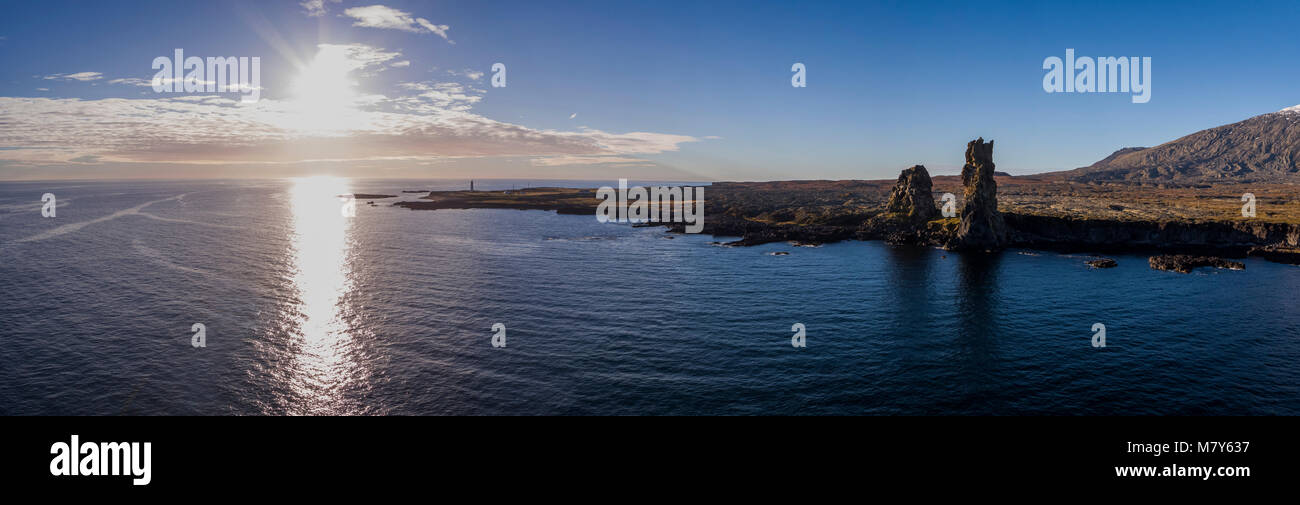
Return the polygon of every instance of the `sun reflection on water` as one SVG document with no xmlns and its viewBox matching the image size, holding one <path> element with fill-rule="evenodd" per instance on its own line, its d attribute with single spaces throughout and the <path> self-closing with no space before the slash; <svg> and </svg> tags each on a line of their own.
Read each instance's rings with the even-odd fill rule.
<svg viewBox="0 0 1300 505">
<path fill-rule="evenodd" d="M 293 361 L 288 379 L 293 398 L 288 407 L 291 414 L 347 414 L 355 411 L 346 400 L 345 394 L 365 378 L 354 356 L 357 346 L 345 320 L 346 306 L 345 297 L 353 288 L 348 257 L 350 247 L 348 237 L 353 220 L 343 214 L 344 203 L 338 196 L 351 193 L 348 178 L 318 176 L 293 179 L 290 197 L 293 220 L 293 240 L 294 268 L 292 283 L 298 303 L 296 310 L 288 314 L 294 326 Z"/>
</svg>

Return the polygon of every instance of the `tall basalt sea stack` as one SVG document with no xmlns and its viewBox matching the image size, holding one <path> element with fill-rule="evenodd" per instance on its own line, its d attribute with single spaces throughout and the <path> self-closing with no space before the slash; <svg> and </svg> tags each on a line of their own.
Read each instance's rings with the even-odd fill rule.
<svg viewBox="0 0 1300 505">
<path fill-rule="evenodd" d="M 964 187 L 964 205 L 962 209 L 960 222 L 956 234 L 948 248 L 955 250 L 996 250 L 1005 247 L 1009 241 L 1009 233 L 1004 220 L 997 207 L 997 190 L 994 178 L 995 165 L 993 161 L 993 141 L 985 143 L 982 138 L 969 142 L 966 152 L 966 162 L 962 170 L 962 180 Z"/>
<path fill-rule="evenodd" d="M 932 192 L 932 181 L 925 167 L 921 165 L 917 165 L 902 171 L 892 191 L 886 207 L 887 212 L 894 215 L 899 219 L 914 225 L 921 225 L 937 217 L 939 212 L 935 204 Z"/>
</svg>

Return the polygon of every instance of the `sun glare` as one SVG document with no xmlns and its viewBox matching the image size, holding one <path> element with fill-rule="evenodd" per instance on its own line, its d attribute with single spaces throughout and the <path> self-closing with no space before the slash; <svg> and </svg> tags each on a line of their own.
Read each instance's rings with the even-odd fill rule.
<svg viewBox="0 0 1300 505">
<path fill-rule="evenodd" d="M 349 265 L 347 259 L 349 247 L 347 238 L 351 220 L 345 216 L 338 195 L 351 193 L 348 179 L 326 176 L 294 178 L 290 195 L 293 223 L 293 262 L 296 270 L 291 281 L 299 304 L 284 316 L 293 322 L 299 339 L 290 383 L 296 397 L 290 412 L 302 414 L 339 414 L 347 411 L 341 400 L 342 391 L 352 383 L 365 380 L 363 370 L 349 357 L 355 344 L 345 322 L 346 312 L 344 297 L 352 288 Z"/>
<path fill-rule="evenodd" d="M 365 122 L 358 105 L 361 96 L 357 90 L 358 84 L 351 73 L 359 68 L 358 63 L 347 55 L 346 48 L 333 46 L 322 46 L 311 62 L 299 72 L 293 82 L 284 126 L 295 130 L 317 134 L 338 134 L 357 129 Z"/>
</svg>

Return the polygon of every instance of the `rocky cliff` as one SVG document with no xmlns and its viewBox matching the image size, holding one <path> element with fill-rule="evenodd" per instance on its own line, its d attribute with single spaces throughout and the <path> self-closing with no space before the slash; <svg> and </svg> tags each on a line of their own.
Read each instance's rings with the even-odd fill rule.
<svg viewBox="0 0 1300 505">
<path fill-rule="evenodd" d="M 1007 213 L 1005 219 L 1011 230 L 1012 242 L 1015 246 L 1028 248 L 1106 251 L 1214 251 L 1234 255 L 1244 255 L 1253 248 L 1271 247 L 1283 253 L 1300 245 L 1300 225 L 1291 224 L 1241 221 L 1209 222 L 1175 222 L 1123 221 L 1100 219 L 1075 218 Z M 1262 250 L 1258 254 L 1264 257 L 1266 252 Z"/>
</svg>

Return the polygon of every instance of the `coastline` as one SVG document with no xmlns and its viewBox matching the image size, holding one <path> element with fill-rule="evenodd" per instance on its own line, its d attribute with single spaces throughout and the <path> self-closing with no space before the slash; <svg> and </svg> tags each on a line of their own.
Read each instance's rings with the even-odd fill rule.
<svg viewBox="0 0 1300 505">
<path fill-rule="evenodd" d="M 1035 176 L 1019 177 L 997 176 L 1003 187 L 999 209 L 1007 227 L 1006 247 L 1059 252 L 1189 254 L 1235 257 L 1256 256 L 1280 263 L 1300 264 L 1300 223 L 1273 219 L 1208 218 L 1211 213 L 1237 208 L 1229 195 L 1242 189 L 1225 185 L 1211 189 L 1166 190 L 1148 187 L 1066 183 Z M 849 240 L 880 240 L 890 243 L 943 247 L 950 243 L 960 222 L 960 217 L 932 219 L 916 225 L 904 222 L 885 208 L 892 181 L 782 181 L 778 182 L 718 182 L 706 187 L 704 233 L 718 237 L 739 237 L 721 245 L 742 247 L 777 242 L 791 242 L 813 245 Z M 560 214 L 594 215 L 599 202 L 595 188 L 540 187 L 507 191 L 432 191 L 418 200 L 397 202 L 391 205 L 412 210 L 465 209 L 507 209 L 553 211 Z M 1064 185 L 1075 200 L 1087 203 L 1047 206 L 1040 203 Z M 948 189 L 960 196 L 952 176 L 937 176 L 931 197 L 939 197 Z M 1300 188 L 1269 187 L 1270 201 L 1294 201 Z M 640 223 L 635 226 L 665 226 L 669 232 L 684 233 L 684 223 Z M 1199 213 L 1190 211 L 1187 202 L 1215 203 Z M 1167 215 L 1161 219 L 1143 218 L 1158 211 Z M 1291 217 L 1292 208 L 1287 207 L 1285 217 Z"/>
</svg>

